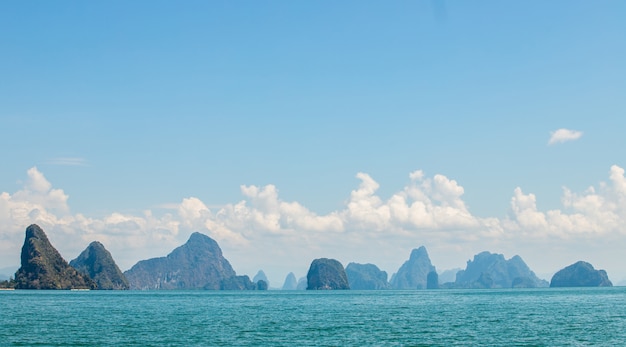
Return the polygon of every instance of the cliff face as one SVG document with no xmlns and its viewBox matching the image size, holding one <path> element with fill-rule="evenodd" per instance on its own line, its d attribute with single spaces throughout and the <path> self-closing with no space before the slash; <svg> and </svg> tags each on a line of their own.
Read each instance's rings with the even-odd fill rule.
<svg viewBox="0 0 626 347">
<path fill-rule="evenodd" d="M 427 289 L 439 289 L 439 277 L 437 272 L 436 271 L 432 271 L 428 273 L 427 278 Z"/>
<path fill-rule="evenodd" d="M 605 270 L 595 270 L 591 264 L 583 261 L 579 261 L 557 272 L 551 279 L 550 287 L 603 287 L 612 286 L 612 283 L 609 279 Z"/>
<path fill-rule="evenodd" d="M 502 254 L 498 254 L 487 252 L 483 252 L 474 256 L 473 261 L 468 261 L 466 269 L 458 272 L 456 278 L 455 287 L 460 288 L 496 288 L 547 287 L 547 282 L 540 279 L 534 274 L 522 259 L 517 255 L 507 261 Z"/>
<path fill-rule="evenodd" d="M 26 235 L 24 244 L 21 253 L 21 266 L 16 273 L 15 284 L 17 289 L 97 289 L 96 283 L 87 276 L 80 273 L 68 264 L 51 244 L 43 230 L 38 225 L 32 224 L 26 230 Z"/>
<path fill-rule="evenodd" d="M 390 285 L 387 281 L 387 274 L 385 271 L 381 271 L 375 264 L 367 264 L 349 263 L 345 270 L 348 280 L 350 289 L 359 290 L 373 290 L 390 289 Z"/>
<path fill-rule="evenodd" d="M 111 255 L 100 242 L 94 241 L 75 259 L 70 261 L 70 265 L 76 269 L 81 273 L 89 276 L 96 282 L 98 289 L 107 290 L 122 290 L 129 289 L 129 285 L 127 280 L 116 264 Z"/>
<path fill-rule="evenodd" d="M 349 283 L 344 269 L 342 265 L 339 261 L 333 259 L 321 258 L 313 261 L 307 274 L 307 290 L 333 290 L 350 289 Z"/>
<path fill-rule="evenodd" d="M 399 269 L 397 273 L 392 278 L 390 282 L 392 289 L 427 289 L 427 278 L 429 273 L 436 270 L 432 264 L 425 247 L 421 246 L 411 252 L 410 257 Z"/>
<path fill-rule="evenodd" d="M 247 276 L 237 276 L 230 264 L 223 256 L 220 248 L 214 240 L 203 234 L 195 232 L 191 235 L 187 243 L 175 249 L 168 256 L 140 261 L 129 270 L 124 273 L 129 282 L 131 289 L 203 289 L 216 290 L 225 289 L 229 290 L 254 289 L 254 285 Z"/>
</svg>

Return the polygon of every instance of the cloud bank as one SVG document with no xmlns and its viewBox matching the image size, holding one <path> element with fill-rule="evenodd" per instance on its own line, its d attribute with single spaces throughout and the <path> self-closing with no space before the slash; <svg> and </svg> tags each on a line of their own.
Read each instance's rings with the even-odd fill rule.
<svg viewBox="0 0 626 347">
<path fill-rule="evenodd" d="M 203 232 L 217 240 L 239 273 L 252 274 L 261 268 L 280 277 L 290 271 L 300 270 L 300 276 L 314 257 L 331 256 L 344 261 L 374 262 L 394 272 L 406 258 L 411 248 L 426 244 L 437 266 L 436 252 L 448 255 L 438 260 L 442 267 L 462 267 L 465 259 L 482 250 L 522 253 L 525 259 L 535 255 L 538 262 L 555 262 L 534 253 L 547 245 L 585 246 L 592 239 L 610 238 L 623 239 L 626 229 L 626 179 L 622 167 L 611 166 L 608 180 L 579 193 L 563 188 L 562 208 L 545 211 L 537 209 L 537 196 L 518 187 L 513 190 L 508 216 L 483 218 L 473 215 L 463 199 L 464 189 L 457 181 L 439 174 L 430 177 L 420 170 L 409 173 L 410 181 L 403 189 L 384 199 L 376 193 L 380 185 L 366 173 L 357 173 L 358 185 L 350 194 L 343 208 L 324 215 L 317 214 L 298 202 L 282 200 L 275 185 L 240 187 L 243 199 L 212 210 L 198 197 L 189 197 L 176 204 L 168 204 L 170 209 L 158 215 L 149 210 L 137 215 L 113 213 L 98 219 L 72 212 L 68 204 L 69 196 L 61 189 L 56 189 L 36 167 L 29 169 L 23 187 L 15 193 L 0 193 L 0 223 L 3 227 L 0 237 L 0 266 L 17 265 L 25 228 L 33 222 L 41 225 L 55 245 L 68 260 L 78 255 L 91 241 L 98 240 L 109 249 L 122 269 L 126 270 L 139 260 L 166 254 L 186 241 L 193 230 Z"/>
<path fill-rule="evenodd" d="M 547 145 L 554 145 L 554 144 L 577 140 L 583 135 L 583 132 L 569 129 L 562 128 L 552 132 L 549 140 Z"/>
</svg>

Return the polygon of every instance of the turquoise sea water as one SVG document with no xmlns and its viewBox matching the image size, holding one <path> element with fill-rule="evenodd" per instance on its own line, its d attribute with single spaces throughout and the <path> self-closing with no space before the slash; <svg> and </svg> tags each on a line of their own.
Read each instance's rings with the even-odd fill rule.
<svg viewBox="0 0 626 347">
<path fill-rule="evenodd" d="M 305 292 L 301 291 L 236 292 L 186 291 L 101 291 L 81 292 L 59 291 L 0 291 L 0 346 L 230 346 L 234 345 L 301 346 L 311 345 L 320 346 L 455 346 L 477 345 L 504 346 L 570 346 L 593 345 L 622 346 L 626 344 L 626 288 L 497 290 L 368 291 Z"/>
</svg>

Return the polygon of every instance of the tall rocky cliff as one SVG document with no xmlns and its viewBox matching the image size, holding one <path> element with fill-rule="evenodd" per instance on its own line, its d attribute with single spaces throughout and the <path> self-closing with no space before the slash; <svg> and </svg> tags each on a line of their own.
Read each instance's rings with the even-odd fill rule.
<svg viewBox="0 0 626 347">
<path fill-rule="evenodd" d="M 96 283 L 87 276 L 80 273 L 68 264 L 54 247 L 52 246 L 43 230 L 37 225 L 33 224 L 26 229 L 25 241 L 22 248 L 21 255 L 21 266 L 16 273 L 15 281 L 17 289 L 97 289 Z"/>
<path fill-rule="evenodd" d="M 348 280 L 351 289 L 358 290 L 375 290 L 390 289 L 390 286 L 387 280 L 387 274 L 385 271 L 381 271 L 375 264 L 367 264 L 349 263 L 345 270 Z"/>
<path fill-rule="evenodd" d="M 473 260 L 468 261 L 466 269 L 458 272 L 454 286 L 458 288 L 482 288 L 543 287 L 547 287 L 547 282 L 538 278 L 530 269 L 518 254 L 507 261 L 502 254 L 491 253 L 486 251 L 475 255 Z"/>
<path fill-rule="evenodd" d="M 307 276 L 307 290 L 335 290 L 350 289 L 349 283 L 343 265 L 335 259 L 321 258 L 319 259 L 315 259 L 311 264 Z"/>
<path fill-rule="evenodd" d="M 70 261 L 70 265 L 80 272 L 89 276 L 96 282 L 98 289 L 105 290 L 122 290 L 129 289 L 129 285 L 127 280 L 116 264 L 108 250 L 100 242 L 94 241 L 75 259 Z"/>
<path fill-rule="evenodd" d="M 187 289 L 232 290 L 255 289 L 255 285 L 250 280 L 248 276 L 237 276 L 229 262 L 223 257 L 222 252 L 216 241 L 201 233 L 194 232 L 185 244 L 175 249 L 165 257 L 155 258 L 140 261 L 129 270 L 124 273 L 129 282 L 131 289 Z"/>
<path fill-rule="evenodd" d="M 570 265 L 559 271 L 552 277 L 550 287 L 608 287 L 612 286 L 612 282 L 609 279 L 605 270 L 596 270 L 589 262 L 579 261 L 571 265 Z"/>
<path fill-rule="evenodd" d="M 422 246 L 417 249 L 413 249 L 408 260 L 401 266 L 396 274 L 395 273 L 390 282 L 392 288 L 401 290 L 410 289 L 427 289 L 427 279 L 428 275 L 431 271 L 435 271 L 435 268 L 432 264 L 425 247 Z"/>
</svg>

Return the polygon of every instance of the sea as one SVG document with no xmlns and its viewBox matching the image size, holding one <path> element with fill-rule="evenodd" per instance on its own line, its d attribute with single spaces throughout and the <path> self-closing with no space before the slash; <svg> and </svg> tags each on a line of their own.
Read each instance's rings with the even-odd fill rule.
<svg viewBox="0 0 626 347">
<path fill-rule="evenodd" d="M 626 345 L 626 287 L 611 288 L 523 289 L 388 291 L 94 291 L 0 291 L 0 346 L 622 346 Z"/>
</svg>

